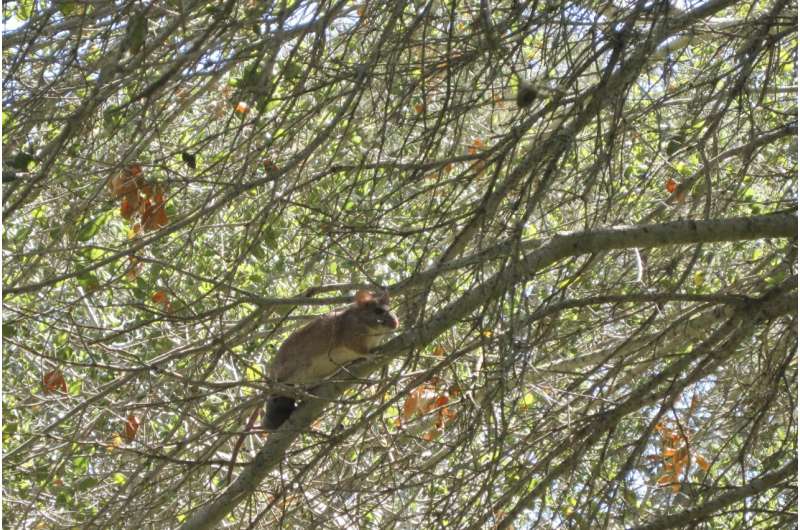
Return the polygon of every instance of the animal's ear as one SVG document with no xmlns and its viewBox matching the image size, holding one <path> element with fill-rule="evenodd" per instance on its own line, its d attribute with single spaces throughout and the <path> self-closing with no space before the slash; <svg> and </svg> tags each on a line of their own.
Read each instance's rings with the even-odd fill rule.
<svg viewBox="0 0 800 530">
<path fill-rule="evenodd" d="M 366 304 L 374 299 L 373 295 L 370 291 L 366 290 L 359 290 L 355 295 L 354 300 L 357 305 L 362 305 Z"/>
<path fill-rule="evenodd" d="M 387 290 L 383 290 L 380 297 L 377 301 L 382 305 L 389 305 L 390 299 L 389 294 Z"/>
</svg>

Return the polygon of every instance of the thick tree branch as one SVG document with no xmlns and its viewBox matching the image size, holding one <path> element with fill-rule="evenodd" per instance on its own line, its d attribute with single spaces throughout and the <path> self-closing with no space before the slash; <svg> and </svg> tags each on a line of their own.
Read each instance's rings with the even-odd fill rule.
<svg viewBox="0 0 800 530">
<path fill-rule="evenodd" d="M 796 457 L 777 471 L 765 474 L 737 488 L 731 490 L 701 505 L 670 516 L 664 517 L 650 523 L 635 527 L 635 530 L 664 530 L 672 528 L 683 528 L 709 518 L 715 513 L 724 508 L 749 497 L 759 494 L 769 489 L 777 487 L 788 478 L 796 475 L 798 462 Z"/>
<path fill-rule="evenodd" d="M 377 350 L 375 358 L 355 365 L 349 370 L 357 376 L 364 376 L 385 365 L 402 352 L 428 344 L 443 332 L 490 300 L 496 299 L 514 285 L 530 280 L 540 270 L 564 258 L 603 251 L 635 247 L 644 248 L 689 244 L 748 240 L 781 237 L 794 237 L 797 232 L 797 216 L 789 213 L 763 216 L 702 221 L 687 220 L 655 225 L 614 228 L 561 235 L 521 259 L 439 311 L 425 325 L 407 331 Z M 180 527 L 184 530 L 212 528 L 240 502 L 255 490 L 266 476 L 281 462 L 288 447 L 321 413 L 328 402 L 337 399 L 346 388 L 353 385 L 353 380 L 324 383 L 314 390 L 319 399 L 310 400 L 297 409 L 281 429 L 271 434 L 250 465 L 246 467 L 233 483 L 216 498 L 198 510 Z"/>
</svg>

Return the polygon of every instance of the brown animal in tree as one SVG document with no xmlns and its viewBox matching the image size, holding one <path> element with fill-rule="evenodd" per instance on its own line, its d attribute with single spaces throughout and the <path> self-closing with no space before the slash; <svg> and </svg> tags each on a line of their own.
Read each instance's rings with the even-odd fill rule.
<svg viewBox="0 0 800 530">
<path fill-rule="evenodd" d="M 399 321 L 389 307 L 389 295 L 385 292 L 380 295 L 364 290 L 356 292 L 353 304 L 318 317 L 291 334 L 281 346 L 268 371 L 269 380 L 286 384 L 307 385 L 317 383 L 351 361 L 364 357 L 399 326 Z M 265 430 L 275 430 L 287 420 L 296 407 L 296 400 L 291 396 L 272 395 L 267 399 L 264 426 Z"/>
</svg>

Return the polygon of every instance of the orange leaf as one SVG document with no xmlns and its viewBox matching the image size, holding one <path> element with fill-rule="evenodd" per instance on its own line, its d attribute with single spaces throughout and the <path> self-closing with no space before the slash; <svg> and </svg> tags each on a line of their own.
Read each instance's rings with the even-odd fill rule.
<svg viewBox="0 0 800 530">
<path fill-rule="evenodd" d="M 169 221 L 163 204 L 159 204 L 156 208 L 154 215 L 154 222 L 157 227 L 162 227 L 167 225 Z"/>
<path fill-rule="evenodd" d="M 441 345 L 437 345 L 434 349 L 433 351 L 433 355 L 437 357 L 443 357 L 445 354 L 445 349 Z"/>
<path fill-rule="evenodd" d="M 692 397 L 689 409 L 689 413 L 690 415 L 694 413 L 700 401 L 699 395 L 696 392 Z"/>
<path fill-rule="evenodd" d="M 455 419 L 457 415 L 457 413 L 452 410 L 448 407 L 446 407 L 441 411 L 441 415 L 449 421 Z"/>
<path fill-rule="evenodd" d="M 144 198 L 149 198 L 153 196 L 154 190 L 153 191 L 153 186 L 147 183 L 143 183 L 140 187 L 140 189 L 141 193 L 146 197 Z"/>
<path fill-rule="evenodd" d="M 407 419 L 411 417 L 418 412 L 424 414 L 430 411 L 433 407 L 433 403 L 436 397 L 433 387 L 431 383 L 426 383 L 412 390 L 409 395 L 404 404 L 403 417 Z"/>
<path fill-rule="evenodd" d="M 141 265 L 137 257 L 132 255 L 128 259 L 128 268 L 126 271 L 126 276 L 129 281 L 135 281 L 140 271 Z"/>
<path fill-rule="evenodd" d="M 423 113 L 425 110 L 425 105 L 422 103 L 417 103 L 414 107 L 415 111 L 418 113 Z"/>
<path fill-rule="evenodd" d="M 431 429 L 431 430 L 422 435 L 422 439 L 426 441 L 431 441 L 437 438 L 441 435 L 441 431 L 440 431 L 436 429 Z"/>
<path fill-rule="evenodd" d="M 129 415 L 125 424 L 124 431 L 124 436 L 128 441 L 132 441 L 135 437 L 138 431 L 140 424 L 139 419 L 134 415 Z"/>
<path fill-rule="evenodd" d="M 438 408 L 448 404 L 449 403 L 449 399 L 446 395 L 441 395 L 436 398 L 433 405 L 433 408 Z"/>
<path fill-rule="evenodd" d="M 163 290 L 159 290 L 154 293 L 151 298 L 153 302 L 160 304 L 164 304 L 168 303 L 168 300 L 167 295 Z"/>
<path fill-rule="evenodd" d="M 483 141 L 480 139 L 475 139 L 471 145 L 467 148 L 467 151 L 468 155 L 473 155 L 477 154 L 478 150 L 483 149 L 484 145 Z"/>
<path fill-rule="evenodd" d="M 64 376 L 59 370 L 53 370 L 46 373 L 43 377 L 43 385 L 46 393 L 55 392 L 59 390 L 64 393 L 68 392 Z"/>
<path fill-rule="evenodd" d="M 419 402 L 419 409 L 421 413 L 426 414 L 435 408 L 435 395 L 431 392 L 426 392 L 421 395 Z"/>
<path fill-rule="evenodd" d="M 673 475 L 671 474 L 665 474 L 660 477 L 657 481 L 657 485 L 662 486 L 664 486 L 672 483 L 673 481 Z"/>
<path fill-rule="evenodd" d="M 250 108 L 248 104 L 244 102 L 240 101 L 235 107 L 235 112 L 242 114 L 246 114 L 249 110 Z"/>
<path fill-rule="evenodd" d="M 675 455 L 676 450 L 673 448 L 665 448 L 662 452 L 662 457 L 667 458 Z"/>
<path fill-rule="evenodd" d="M 457 414 L 448 407 L 444 407 L 444 408 L 440 410 L 436 423 L 437 427 L 441 429 L 442 428 L 456 417 Z"/>
<path fill-rule="evenodd" d="M 679 493 L 681 488 L 681 486 L 680 482 L 676 482 L 678 481 L 672 483 L 672 489 L 673 493 Z"/>
<path fill-rule="evenodd" d="M 140 176 L 142 173 L 142 167 L 139 163 L 135 163 L 130 165 L 127 169 L 128 174 L 135 178 L 136 177 Z"/>
<path fill-rule="evenodd" d="M 163 197 L 157 194 L 156 198 L 161 197 L 162 201 L 160 203 L 158 200 L 154 206 L 149 199 L 145 201 L 145 208 L 142 214 L 142 223 L 145 230 L 154 230 L 162 227 L 168 225 L 168 218 L 165 211 L 163 201 Z"/>
<path fill-rule="evenodd" d="M 136 193 L 138 187 L 141 183 L 141 168 L 135 174 L 127 170 L 120 173 L 111 179 L 109 186 L 113 195 L 117 198 L 133 193 Z"/>
<path fill-rule="evenodd" d="M 478 174 L 480 174 L 484 172 L 487 166 L 487 162 L 484 160 L 477 160 L 476 162 L 471 165 L 470 169 L 472 169 Z"/>
<path fill-rule="evenodd" d="M 659 431 L 661 435 L 662 441 L 662 443 L 670 443 L 673 433 L 672 429 L 670 427 L 662 425 L 661 429 Z"/>
<path fill-rule="evenodd" d="M 138 195 L 134 193 L 132 196 L 136 198 L 136 202 L 131 201 L 127 195 L 123 197 L 120 208 L 120 213 L 123 218 L 130 220 L 137 210 L 138 204 Z"/>
<path fill-rule="evenodd" d="M 413 390 L 406 399 L 404 403 L 403 410 L 403 418 L 410 419 L 414 414 L 417 410 L 418 406 L 418 396 Z"/>
<path fill-rule="evenodd" d="M 672 178 L 668 178 L 666 182 L 666 189 L 669 193 L 673 193 L 676 190 L 677 186 L 677 182 Z"/>
<path fill-rule="evenodd" d="M 706 472 L 710 469 L 710 465 L 708 462 L 703 456 L 699 455 L 695 455 L 695 459 L 698 465 L 702 470 Z"/>
</svg>

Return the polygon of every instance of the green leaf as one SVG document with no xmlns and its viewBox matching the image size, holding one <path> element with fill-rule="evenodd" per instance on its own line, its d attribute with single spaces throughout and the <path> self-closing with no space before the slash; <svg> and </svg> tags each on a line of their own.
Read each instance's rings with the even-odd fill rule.
<svg viewBox="0 0 800 530">
<path fill-rule="evenodd" d="M 77 482 L 74 488 L 78 491 L 83 491 L 91 489 L 99 483 L 98 479 L 91 477 L 87 477 Z"/>
<path fill-rule="evenodd" d="M 18 429 L 18 424 L 16 422 L 5 420 L 2 427 L 3 441 L 4 443 L 7 442 L 10 437 L 17 433 Z"/>
<path fill-rule="evenodd" d="M 255 365 L 249 366 L 246 369 L 245 374 L 246 380 L 251 381 L 260 381 L 264 379 L 264 372 L 259 365 Z"/>
<path fill-rule="evenodd" d="M 523 398 L 523 403 L 526 407 L 530 407 L 534 404 L 536 400 L 534 395 L 530 393 L 527 393 Z"/>
<path fill-rule="evenodd" d="M 33 0 L 19 0 L 16 10 L 16 14 L 19 19 L 24 20 L 28 20 L 32 14 L 33 10 Z"/>
<path fill-rule="evenodd" d="M 80 274 L 77 278 L 79 285 L 85 289 L 92 291 L 97 289 L 100 285 L 98 280 L 96 276 L 90 273 L 86 272 L 87 273 Z"/>
<path fill-rule="evenodd" d="M 73 462 L 73 471 L 77 474 L 81 475 L 87 473 L 89 468 L 89 458 L 82 456 L 74 459 Z"/>
<path fill-rule="evenodd" d="M 7 323 L 3 323 L 2 326 L 2 336 L 5 337 L 10 337 L 15 336 L 17 332 L 17 327 L 13 324 Z"/>
<path fill-rule="evenodd" d="M 273 227 L 270 226 L 265 229 L 264 235 L 264 242 L 269 249 L 276 249 L 277 245 L 278 235 L 276 231 Z"/>
<path fill-rule="evenodd" d="M 147 31 L 148 20 L 147 19 L 143 12 L 138 12 L 132 16 L 129 22 L 127 32 L 128 49 L 134 54 L 140 50 L 144 44 Z"/>
<path fill-rule="evenodd" d="M 68 389 L 67 393 L 71 396 L 75 396 L 80 395 L 82 388 L 82 380 L 79 379 L 72 381 L 68 384 Z"/>
<path fill-rule="evenodd" d="M 98 216 L 94 219 L 88 221 L 81 226 L 76 236 L 78 241 L 84 242 L 89 240 L 96 235 L 99 230 L 108 220 L 110 213 L 106 212 Z"/>
<path fill-rule="evenodd" d="M 103 113 L 103 124 L 107 131 L 112 131 L 117 128 L 122 124 L 122 112 L 120 108 L 115 106 L 113 106 L 106 109 Z"/>
<path fill-rule="evenodd" d="M 244 69 L 244 71 L 238 83 L 239 86 L 243 88 L 251 88 L 257 86 L 261 77 L 262 70 L 258 65 L 258 61 L 255 61 L 254 63 Z"/>
<path fill-rule="evenodd" d="M 135 298 L 141 301 L 149 299 L 148 290 L 149 292 L 149 287 L 147 283 L 140 277 L 136 277 L 136 286 L 132 289 L 132 293 Z"/>
<path fill-rule="evenodd" d="M 58 6 L 59 11 L 66 17 L 74 15 L 79 15 L 83 14 L 84 10 L 82 6 L 77 2 L 60 2 Z"/>
<path fill-rule="evenodd" d="M 290 62 L 292 63 L 287 64 L 284 70 L 284 75 L 287 80 L 292 80 L 300 76 L 302 72 L 301 66 L 294 62 Z"/>
</svg>

